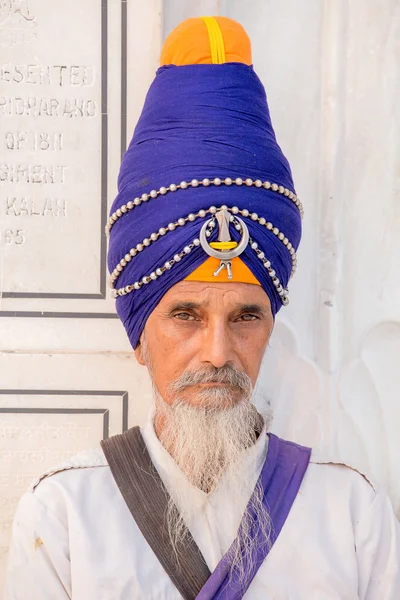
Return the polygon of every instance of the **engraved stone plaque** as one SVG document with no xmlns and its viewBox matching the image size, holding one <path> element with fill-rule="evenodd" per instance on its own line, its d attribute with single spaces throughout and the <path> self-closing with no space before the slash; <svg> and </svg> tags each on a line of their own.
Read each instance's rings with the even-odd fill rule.
<svg viewBox="0 0 400 600">
<path fill-rule="evenodd" d="M 107 207 L 107 3 L 99 0 L 86 0 L 84 5 L 77 0 L 61 3 L 10 0 L 0 5 L 0 196 L 1 220 L 2 292 L 4 298 L 103 298 L 105 293 L 105 260 L 106 244 L 103 228 Z"/>
<path fill-rule="evenodd" d="M 128 395 L 125 391 L 49 390 L 0 390 L 0 587 L 3 580 L 8 546 L 10 540 L 13 517 L 20 497 L 39 474 L 54 467 L 83 450 L 99 446 L 99 440 L 113 434 L 121 432 L 127 428 L 128 406 Z"/>
</svg>

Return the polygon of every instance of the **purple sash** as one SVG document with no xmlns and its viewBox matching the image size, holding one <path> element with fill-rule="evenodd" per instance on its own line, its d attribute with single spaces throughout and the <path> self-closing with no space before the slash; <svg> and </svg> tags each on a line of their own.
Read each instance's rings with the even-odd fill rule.
<svg viewBox="0 0 400 600">
<path fill-rule="evenodd" d="M 247 507 L 253 518 L 253 525 L 251 529 L 252 538 L 259 538 L 259 544 L 255 544 L 252 560 L 252 565 L 247 567 L 247 577 L 245 581 L 240 583 L 237 572 L 230 572 L 229 551 L 221 560 L 197 596 L 197 600 L 240 600 L 246 592 L 258 570 L 273 546 L 287 518 L 296 497 L 309 463 L 312 449 L 282 440 L 273 434 L 269 434 L 269 446 L 267 456 L 259 478 L 264 491 L 263 503 L 268 510 L 271 520 L 272 527 L 271 538 L 268 546 L 262 538 L 257 525 L 257 516 L 251 508 L 251 502 Z"/>
</svg>

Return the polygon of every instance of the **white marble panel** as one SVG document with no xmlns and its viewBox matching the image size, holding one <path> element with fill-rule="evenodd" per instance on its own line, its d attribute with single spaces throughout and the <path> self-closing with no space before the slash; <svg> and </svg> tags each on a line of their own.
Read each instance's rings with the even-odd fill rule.
<svg viewBox="0 0 400 600">
<path fill-rule="evenodd" d="M 45 349 L 56 353 L 81 352 L 85 353 L 112 352 L 121 352 L 132 353 L 132 349 L 121 321 L 117 318 L 83 318 L 83 314 L 79 314 L 79 318 L 73 315 L 66 317 L 64 312 L 62 317 L 56 318 L 50 316 L 42 317 L 39 312 L 38 317 L 26 317 L 20 318 L 4 317 L 0 318 L 0 351 L 17 352 L 41 352 Z"/>
<path fill-rule="evenodd" d="M 335 204 L 335 227 L 338 252 L 338 281 L 336 297 L 337 325 L 336 335 L 338 359 L 337 395 L 332 414 L 336 429 L 333 447 L 355 463 L 361 465 L 389 490 L 396 509 L 400 513 L 400 488 L 398 474 L 400 412 L 397 400 L 400 383 L 399 361 L 400 353 L 400 282 L 397 276 L 400 266 L 400 243 L 398 232 L 400 221 L 400 183 L 398 167 L 400 155 L 400 114 L 398 98 L 400 90 L 400 56 L 398 50 L 400 31 L 400 2 L 388 0 L 380 4 L 370 2 L 367 14 L 359 1 L 344 6 L 342 13 L 343 28 L 337 102 L 341 129 L 336 151 L 337 168 L 333 193 Z"/>
<path fill-rule="evenodd" d="M 4 571 L 13 515 L 20 496 L 38 475 L 82 450 L 99 446 L 100 440 L 107 436 L 122 432 L 125 428 L 144 421 L 151 403 L 151 390 L 146 370 L 137 364 L 132 354 L 48 354 L 0 353 L 0 589 Z"/>
<path fill-rule="evenodd" d="M 104 231 L 108 203 L 114 198 L 121 140 L 121 54 L 127 50 L 121 47 L 121 12 L 119 2 L 89 0 L 83 5 L 75 0 L 56 6 L 50 1 L 17 3 L 12 0 L 1 7 L 0 38 L 0 112 L 2 123 L 0 148 L 0 313 L 24 315 L 28 312 L 114 313 L 114 305 L 106 291 L 106 242 Z"/>
<path fill-rule="evenodd" d="M 346 316 L 344 321 L 341 352 L 346 362 L 358 356 L 360 342 L 379 322 L 400 322 L 400 286 L 397 274 L 400 268 L 400 175 L 399 171 L 400 157 L 400 55 L 399 50 L 400 28 L 400 2 L 387 0 L 382 4 L 372 3 L 368 15 L 361 9 L 363 3 L 359 0 L 350 4 L 347 9 L 348 30 L 344 54 L 345 68 L 342 75 L 343 94 L 346 127 L 343 131 L 342 152 L 346 158 L 341 175 L 342 212 L 340 238 L 342 249 L 342 265 L 341 308 L 346 306 Z"/>
<path fill-rule="evenodd" d="M 86 353 L 77 351 L 65 353 L 50 352 L 46 351 L 32 353 L 10 351 L 12 352 L 0 352 L 0 389 L 5 393 L 9 390 L 81 390 L 80 397 L 84 394 L 83 390 L 92 391 L 101 390 L 110 392 L 121 391 L 130 393 L 128 420 L 129 424 L 140 423 L 145 417 L 149 407 L 151 396 L 151 388 L 146 368 L 138 365 L 133 353 L 104 352 L 100 353 Z M 13 403 L 14 395 L 8 397 L 6 402 L 4 393 L 2 397 L 3 407 L 15 406 L 22 406 L 26 399 L 18 396 L 18 404 Z M 85 396 L 82 407 L 89 406 L 90 398 Z M 52 398 L 48 398 L 49 406 Z M 68 401 L 64 398 L 63 402 Z"/>
</svg>

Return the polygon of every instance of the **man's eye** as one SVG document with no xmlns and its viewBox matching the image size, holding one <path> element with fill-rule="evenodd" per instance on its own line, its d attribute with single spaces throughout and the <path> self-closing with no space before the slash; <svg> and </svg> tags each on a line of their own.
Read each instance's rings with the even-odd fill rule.
<svg viewBox="0 0 400 600">
<path fill-rule="evenodd" d="M 248 322 L 258 320 L 259 318 L 258 316 L 251 314 L 244 314 L 240 316 L 239 319 L 240 320 Z"/>
<path fill-rule="evenodd" d="M 194 316 L 189 313 L 185 312 L 175 313 L 174 317 L 180 319 L 180 320 L 189 321 L 194 320 Z"/>
</svg>

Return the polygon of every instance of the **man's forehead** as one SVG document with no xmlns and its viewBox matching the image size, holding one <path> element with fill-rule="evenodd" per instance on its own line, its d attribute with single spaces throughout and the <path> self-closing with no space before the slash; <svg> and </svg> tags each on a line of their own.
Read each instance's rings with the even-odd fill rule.
<svg viewBox="0 0 400 600">
<path fill-rule="evenodd" d="M 266 307 L 270 306 L 269 299 L 263 288 L 257 285 L 236 282 L 222 283 L 216 283 L 189 281 L 181 281 L 170 288 L 159 304 L 173 304 L 177 302 L 181 304 L 189 304 L 200 305 L 206 307 L 214 303 L 223 302 L 229 304 L 256 304 Z"/>
</svg>

